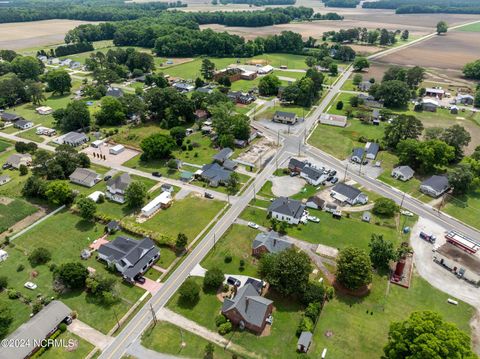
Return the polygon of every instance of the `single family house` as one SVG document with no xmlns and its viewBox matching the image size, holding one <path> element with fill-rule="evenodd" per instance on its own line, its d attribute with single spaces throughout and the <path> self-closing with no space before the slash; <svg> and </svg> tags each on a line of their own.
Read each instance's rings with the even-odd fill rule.
<svg viewBox="0 0 480 359">
<path fill-rule="evenodd" d="M 61 138 L 61 143 L 69 145 L 73 147 L 77 147 L 89 141 L 89 139 L 85 134 L 76 132 L 69 132 Z"/>
<path fill-rule="evenodd" d="M 107 186 L 106 197 L 115 202 L 121 203 L 125 203 L 126 199 L 125 198 L 125 193 L 132 181 L 131 177 L 128 173 L 124 173 L 119 176 L 112 178 L 107 181 Z"/>
<path fill-rule="evenodd" d="M 280 234 L 274 231 L 264 232 L 258 234 L 253 241 L 252 246 L 252 255 L 258 257 L 266 253 L 278 253 L 284 250 L 288 249 L 293 248 L 293 243 L 287 239 L 281 238 Z"/>
<path fill-rule="evenodd" d="M 88 187 L 92 187 L 97 183 L 101 181 L 101 176 L 94 171 L 86 168 L 76 168 L 74 172 L 69 176 L 70 181 L 73 183 L 83 186 Z"/>
<path fill-rule="evenodd" d="M 415 172 L 414 171 L 410 166 L 398 166 L 392 170 L 391 175 L 394 178 L 405 182 L 413 178 Z"/>
<path fill-rule="evenodd" d="M 425 194 L 430 196 L 436 198 L 447 192 L 450 187 L 449 182 L 447 177 L 445 176 L 434 175 L 421 183 L 420 187 L 420 191 Z"/>
<path fill-rule="evenodd" d="M 34 126 L 33 122 L 22 119 L 20 119 L 14 122 L 14 127 L 19 129 L 22 130 L 26 130 L 33 127 Z"/>
<path fill-rule="evenodd" d="M 279 197 L 274 200 L 270 205 L 268 209 L 268 214 L 273 218 L 277 219 L 277 220 L 286 222 L 290 224 L 299 224 L 302 217 L 305 209 L 305 205 L 300 201 L 291 199 L 287 197 Z"/>
<path fill-rule="evenodd" d="M 149 217 L 157 211 L 161 209 L 164 209 L 169 208 L 173 200 L 170 192 L 162 192 L 161 194 L 156 197 L 150 202 L 141 209 L 141 214 L 145 217 Z"/>
<path fill-rule="evenodd" d="M 371 160 L 375 160 L 380 149 L 380 147 L 378 143 L 372 142 L 367 142 L 365 148 L 365 156 L 366 158 Z"/>
<path fill-rule="evenodd" d="M 273 117 L 273 121 L 285 124 L 293 125 L 297 122 L 298 118 L 295 113 L 282 111 L 276 111 Z"/>
<path fill-rule="evenodd" d="M 353 206 L 359 204 L 363 205 L 368 203 L 368 196 L 363 193 L 358 189 L 352 186 L 348 185 L 344 183 L 338 183 L 332 188 L 330 196 L 343 204 L 349 204 Z"/>
<path fill-rule="evenodd" d="M 26 153 L 22 154 L 23 153 L 16 153 L 9 156 L 6 161 L 6 164 L 16 169 L 19 169 L 21 165 L 29 166 L 32 162 L 32 157 L 30 154 Z"/>
</svg>

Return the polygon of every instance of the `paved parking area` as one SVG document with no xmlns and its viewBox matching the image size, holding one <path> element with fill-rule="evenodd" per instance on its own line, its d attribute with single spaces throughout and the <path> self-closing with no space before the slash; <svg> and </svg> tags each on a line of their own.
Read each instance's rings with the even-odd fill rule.
<svg viewBox="0 0 480 359">
<path fill-rule="evenodd" d="M 110 166 L 120 165 L 134 157 L 140 154 L 140 152 L 132 149 L 126 148 L 120 153 L 116 155 L 112 155 L 109 151 L 114 145 L 103 143 L 99 148 L 89 147 L 85 148 L 82 152 L 88 155 L 92 159 L 94 158 L 93 155 L 98 155 L 100 154 L 105 156 L 106 158 L 104 161 L 106 166 Z"/>
</svg>

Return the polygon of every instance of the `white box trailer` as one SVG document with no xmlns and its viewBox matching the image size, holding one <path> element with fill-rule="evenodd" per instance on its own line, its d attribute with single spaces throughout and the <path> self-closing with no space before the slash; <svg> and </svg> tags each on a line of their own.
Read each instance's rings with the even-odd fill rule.
<svg viewBox="0 0 480 359">
<path fill-rule="evenodd" d="M 125 149 L 126 148 L 122 145 L 115 145 L 115 146 L 109 149 L 109 153 L 113 155 L 117 155 L 124 151 Z"/>
</svg>

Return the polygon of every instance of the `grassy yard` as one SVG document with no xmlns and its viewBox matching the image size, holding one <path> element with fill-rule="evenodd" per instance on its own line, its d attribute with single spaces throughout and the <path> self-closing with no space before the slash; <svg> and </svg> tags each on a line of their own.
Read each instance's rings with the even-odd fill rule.
<svg viewBox="0 0 480 359">
<path fill-rule="evenodd" d="M 137 126 L 125 126 L 119 129 L 119 132 L 111 138 L 114 142 L 135 147 L 140 148 L 140 144 L 142 140 L 152 134 L 160 132 L 168 135 L 168 130 L 162 129 L 156 124 L 144 124 Z"/>
<path fill-rule="evenodd" d="M 432 310 L 440 313 L 446 321 L 455 323 L 466 332 L 470 333 L 469 322 L 474 313 L 474 309 L 461 301 L 458 306 L 453 306 L 446 301 L 450 296 L 434 288 L 417 275 L 413 276 L 411 288 L 407 289 L 395 285 L 387 284 L 387 278 L 374 275 L 372 291 L 367 297 L 358 299 L 337 294 L 334 299 L 326 304 L 320 317 L 314 336 L 313 345 L 309 354 L 313 357 L 320 357 L 324 348 L 328 348 L 329 355 L 333 358 L 346 358 L 355 353 L 355 358 L 363 359 L 372 358 L 379 358 L 382 354 L 383 347 L 386 343 L 390 321 L 406 319 L 412 311 L 423 310 Z M 324 336 L 328 330 L 334 334 L 330 337 Z"/>
<path fill-rule="evenodd" d="M 280 111 L 291 112 L 295 113 L 298 117 L 306 117 L 308 113 L 310 110 L 310 108 L 293 105 L 285 105 L 277 103 L 274 107 L 271 107 L 257 116 L 255 117 L 267 119 L 272 119 L 276 111 Z"/>
<path fill-rule="evenodd" d="M 272 185 L 273 185 L 271 181 L 267 181 L 262 187 L 258 193 L 256 193 L 260 196 L 267 198 L 271 198 L 275 197 L 272 191 Z"/>
<path fill-rule="evenodd" d="M 386 125 L 383 121 L 379 126 L 364 123 L 359 120 L 354 119 L 348 121 L 346 128 L 324 125 L 318 125 L 312 134 L 309 139 L 309 143 L 314 146 L 340 159 L 345 159 L 351 154 L 354 147 L 364 147 L 366 144 L 358 142 L 358 141 L 361 136 L 371 139 L 379 140 L 383 137 L 384 129 Z"/>
<path fill-rule="evenodd" d="M 339 93 L 331 102 L 327 108 L 326 112 L 331 114 L 340 115 L 346 115 L 345 109 L 349 106 L 350 106 L 349 101 L 351 97 L 355 97 L 355 95 L 347 93 Z M 337 110 L 336 106 L 340 101 L 343 102 L 343 109 L 339 110 Z"/>
<path fill-rule="evenodd" d="M 251 246 L 255 236 L 260 232 L 246 226 L 234 224 L 230 227 L 222 238 L 217 242 L 215 247 L 202 262 L 201 265 L 207 269 L 220 268 L 227 274 L 240 274 L 254 277 L 258 277 L 257 268 L 257 260 L 251 256 Z M 239 266 L 239 262 L 242 258 L 245 262 L 245 270 L 240 273 Z M 225 262 L 225 257 L 229 255 L 232 257 L 232 261 L 228 263 Z"/>
<path fill-rule="evenodd" d="M 138 225 L 146 229 L 164 234 L 173 238 L 177 238 L 178 233 L 185 233 L 191 242 L 223 207 L 225 203 L 220 201 L 201 198 L 195 195 L 190 195 L 184 199 L 175 201 L 170 208 L 161 211 L 143 223 Z M 132 216 L 124 219 L 126 221 L 133 221 Z"/>
<path fill-rule="evenodd" d="M 27 131 L 23 132 L 22 132 L 17 135 L 18 137 L 22 138 L 35 142 L 39 143 L 43 143 L 45 140 L 44 138 L 36 134 L 36 128 L 33 128 Z"/>
<path fill-rule="evenodd" d="M 148 329 L 142 336 L 142 345 L 148 348 L 161 353 L 184 357 L 192 358 L 201 356 L 205 349 L 205 347 L 209 342 L 201 337 L 167 322 L 158 322 L 155 326 Z M 229 359 L 232 357 L 232 353 L 225 351 L 222 347 L 215 345 L 215 349 L 213 359 Z"/>
<path fill-rule="evenodd" d="M 6 230 L 17 222 L 34 213 L 38 210 L 38 208 L 23 200 L 19 199 L 13 199 L 10 203 L 6 204 L 0 202 L 0 234 Z"/>
<path fill-rule="evenodd" d="M 13 315 L 13 321 L 8 329 L 8 334 L 14 331 L 22 324 L 28 321 L 31 313 L 31 309 L 28 305 L 23 303 L 18 300 L 13 300 L 9 299 L 5 290 L 0 293 L 0 304 L 6 306 L 10 311 Z"/>
<path fill-rule="evenodd" d="M 306 69 L 307 65 L 305 64 L 305 60 L 306 56 L 300 55 L 289 54 L 279 53 L 270 53 L 268 54 L 257 55 L 251 59 L 257 59 L 264 60 L 270 65 L 274 67 L 286 66 L 290 69 Z"/>
<path fill-rule="evenodd" d="M 375 233 L 383 235 L 385 239 L 389 240 L 397 244 L 408 239 L 401 233 L 400 228 L 374 224 L 376 222 L 366 223 L 361 221 L 360 216 L 352 215 L 351 218 L 346 218 L 345 214 L 341 220 L 334 219 L 330 213 L 309 209 L 310 214 L 316 216 L 320 219 L 320 224 L 309 222 L 305 225 L 292 226 L 288 228 L 287 232 L 290 236 L 312 243 L 324 244 L 336 248 L 341 249 L 350 246 L 355 246 L 360 248 L 367 249 L 370 241 L 371 235 Z M 270 222 L 267 218 L 267 212 L 258 208 L 248 207 L 240 216 L 244 220 L 251 221 L 266 227 L 270 227 Z"/>
<path fill-rule="evenodd" d="M 7 175 L 11 177 L 11 181 L 4 185 L 0 186 L 0 196 L 8 197 L 13 198 L 17 198 L 21 197 L 21 191 L 28 177 L 29 176 L 21 176 L 18 170 L 0 170 L 0 174 Z M 14 150 L 0 152 L 0 164 L 4 164 L 8 158 L 8 157 L 17 152 Z"/>
<path fill-rule="evenodd" d="M 447 198 L 446 204 L 443 208 L 443 211 L 464 222 L 476 228 L 480 228 L 480 224 L 478 220 L 480 213 L 480 189 L 474 189 L 463 196 L 458 196 L 454 197 L 450 195 Z"/>
<path fill-rule="evenodd" d="M 94 346 L 88 342 L 72 333 L 66 331 L 58 336 L 56 339 L 61 340 L 67 343 L 70 339 L 76 341 L 77 345 L 75 349 L 71 351 L 68 347 L 58 346 L 52 346 L 42 355 L 42 359 L 68 359 L 85 358 L 94 348 Z"/>
<path fill-rule="evenodd" d="M 0 153 L 4 151 L 8 148 L 12 146 L 12 144 L 6 141 L 2 140 L 0 140 Z"/>
<path fill-rule="evenodd" d="M 133 304 L 144 292 L 139 288 L 125 284 L 117 275 L 107 271 L 104 264 L 98 261 L 93 257 L 81 263 L 93 268 L 99 273 L 117 280 L 117 291 L 121 300 L 117 303 L 110 307 L 103 306 L 85 292 L 76 290 L 70 291 L 60 294 L 56 293 L 52 288 L 53 275 L 49 268 L 50 264 L 60 265 L 67 262 L 75 262 L 80 261 L 80 253 L 82 249 L 87 248 L 89 244 L 103 234 L 103 225 L 87 222 L 65 210 L 41 223 L 17 239 L 7 249 L 9 257 L 0 267 L 0 275 L 6 275 L 9 279 L 9 286 L 19 291 L 24 295 L 33 298 L 38 295 L 57 298 L 62 301 L 73 310 L 78 312 L 79 319 L 104 333 L 108 332 L 115 324 L 115 318 L 114 311 L 121 318 Z M 32 268 L 28 260 L 28 256 L 36 247 L 44 247 L 51 252 L 52 258 L 49 263 Z M 24 288 L 23 284 L 29 280 L 37 284 L 38 288 L 33 291 Z M 19 267 L 22 264 L 24 268 Z"/>
</svg>

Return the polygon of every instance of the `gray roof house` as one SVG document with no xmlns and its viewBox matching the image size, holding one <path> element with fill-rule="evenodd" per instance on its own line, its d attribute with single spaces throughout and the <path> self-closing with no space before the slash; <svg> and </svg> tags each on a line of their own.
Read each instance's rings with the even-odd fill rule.
<svg viewBox="0 0 480 359">
<path fill-rule="evenodd" d="M 280 111 L 276 111 L 273 117 L 273 121 L 276 122 L 287 124 L 294 124 L 296 123 L 298 118 L 297 117 L 295 113 L 289 112 Z"/>
<path fill-rule="evenodd" d="M 262 232 L 257 235 L 252 243 L 252 256 L 259 256 L 265 253 L 278 253 L 282 251 L 293 247 L 293 243 L 286 239 L 281 238 L 280 234 L 274 231 L 268 232 Z"/>
<path fill-rule="evenodd" d="M 342 203 L 347 203 L 351 205 L 362 204 L 366 204 L 368 201 L 368 197 L 364 194 L 358 189 L 344 183 L 338 183 L 332 188 L 330 196 Z"/>
<path fill-rule="evenodd" d="M 33 127 L 33 122 L 22 119 L 20 119 L 16 121 L 15 120 L 14 127 L 18 128 L 22 130 L 28 129 Z"/>
<path fill-rule="evenodd" d="M 449 182 L 447 177 L 445 176 L 434 175 L 428 179 L 422 182 L 420 186 L 420 191 L 425 194 L 430 196 L 436 198 L 440 196 L 446 192 L 450 187 Z"/>
<path fill-rule="evenodd" d="M 358 86 L 358 87 L 361 91 L 368 92 L 372 86 L 373 84 L 369 81 L 362 81 Z"/>
<path fill-rule="evenodd" d="M 351 160 L 351 161 L 359 164 L 363 162 L 361 161 L 365 161 L 365 152 L 364 148 L 360 148 L 354 148 L 352 153 Z"/>
<path fill-rule="evenodd" d="M 288 165 L 288 169 L 292 172 L 296 172 L 300 173 L 305 166 L 307 166 L 307 163 L 303 161 L 301 161 L 295 158 L 291 158 Z"/>
<path fill-rule="evenodd" d="M 262 332 L 267 323 L 266 320 L 271 315 L 273 308 L 273 301 L 260 296 L 252 284 L 247 284 L 239 289 L 233 299 L 225 298 L 221 311 L 233 324 L 242 328 L 246 328 L 258 334 Z"/>
<path fill-rule="evenodd" d="M 322 210 L 323 209 L 325 205 L 325 201 L 318 196 L 312 196 L 308 198 L 306 202 L 306 207 L 316 209 Z"/>
<path fill-rule="evenodd" d="M 7 175 L 0 175 L 0 186 L 5 184 L 11 181 L 11 177 Z"/>
<path fill-rule="evenodd" d="M 110 87 L 107 89 L 106 96 L 117 97 L 115 98 L 123 97 L 123 92 L 120 88 L 114 87 Z"/>
<path fill-rule="evenodd" d="M 314 186 L 318 185 L 322 182 L 328 177 L 323 170 L 320 170 L 313 167 L 307 166 L 305 166 L 302 170 L 300 174 L 301 177 L 305 179 L 308 183 Z"/>
<path fill-rule="evenodd" d="M 88 142 L 89 139 L 85 134 L 76 132 L 70 132 L 63 136 L 62 141 L 63 144 L 67 144 L 73 147 L 76 147 Z"/>
<path fill-rule="evenodd" d="M 69 176 L 70 181 L 73 183 L 83 186 L 88 187 L 92 187 L 101 180 L 101 176 L 94 171 L 86 168 L 76 168 L 74 172 Z"/>
<path fill-rule="evenodd" d="M 268 213 L 272 218 L 292 224 L 299 224 L 300 220 L 302 217 L 305 209 L 305 205 L 302 202 L 285 197 L 279 197 L 273 201 L 270 205 L 268 209 Z"/>
<path fill-rule="evenodd" d="M 380 149 L 380 147 L 378 143 L 372 142 L 367 142 L 365 147 L 366 153 L 366 158 L 374 161 Z"/>
<path fill-rule="evenodd" d="M 212 164 L 207 164 L 202 167 L 201 171 L 200 176 L 203 180 L 208 182 L 210 186 L 214 187 L 218 187 L 219 185 L 226 184 L 230 177 L 233 172 L 224 168 L 217 163 L 210 163 Z"/>
<path fill-rule="evenodd" d="M 407 166 L 398 166 L 392 170 L 391 176 L 394 178 L 405 182 L 413 178 L 415 172 L 414 171 L 411 167 Z"/>
<path fill-rule="evenodd" d="M 233 153 L 233 150 L 230 148 L 226 147 L 221 150 L 212 157 L 213 161 L 222 164 L 227 160 L 230 158 Z"/>
<path fill-rule="evenodd" d="M 151 239 L 147 238 L 140 240 L 136 240 L 120 236 L 114 240 L 106 244 L 101 245 L 98 251 L 99 259 L 106 261 L 108 265 L 114 266 L 122 275 L 124 279 L 132 283 L 134 282 L 136 277 L 146 272 L 160 256 L 160 251 Z"/>
<path fill-rule="evenodd" d="M 7 113 L 5 112 L 1 112 L 0 115 L 1 120 L 2 120 L 5 122 L 14 122 L 20 119 L 22 119 L 22 117 L 16 114 Z"/>
<path fill-rule="evenodd" d="M 11 155 L 7 158 L 7 159 L 5 163 L 18 170 L 21 165 L 29 166 L 30 165 L 32 161 L 32 157 L 30 154 L 26 153 L 22 154 L 23 153 L 16 153 Z"/>
<path fill-rule="evenodd" d="M 119 176 L 112 178 L 107 181 L 107 186 L 106 197 L 115 202 L 121 203 L 125 203 L 125 192 L 128 187 L 132 181 L 131 177 L 128 173 L 124 173 Z"/>
<path fill-rule="evenodd" d="M 26 345 L 11 345 L 3 346 L 0 352 L 0 358 L 5 359 L 24 359 L 32 356 L 40 347 L 34 344 L 39 343 L 50 336 L 67 317 L 71 315 L 72 310 L 62 302 L 57 300 L 53 300 L 40 311 L 23 324 L 5 339 L 7 342 L 18 343 L 23 343 Z"/>
<path fill-rule="evenodd" d="M 304 353 L 308 352 L 309 348 L 311 344 L 313 335 L 311 332 L 307 331 L 302 331 L 298 340 L 297 345 L 297 350 Z"/>
</svg>

